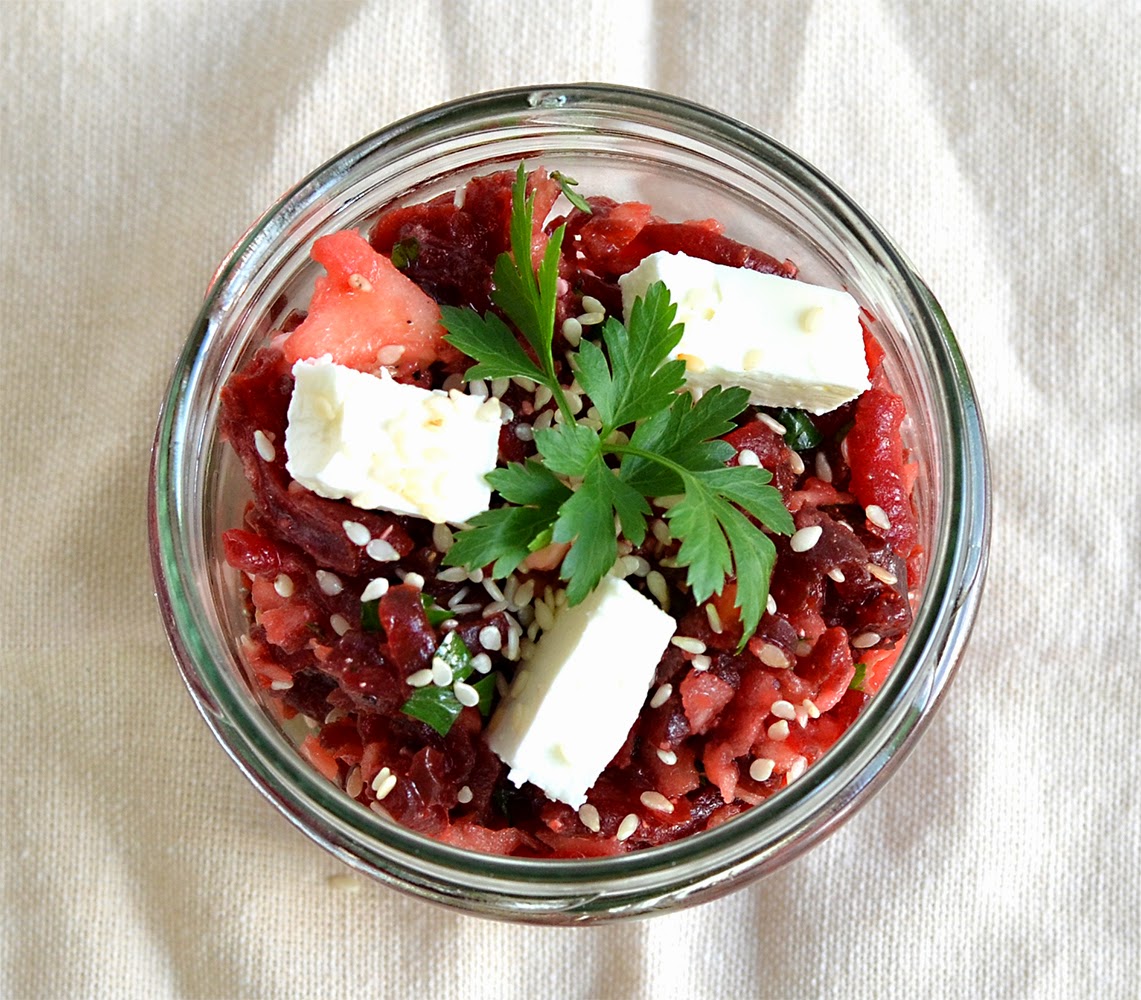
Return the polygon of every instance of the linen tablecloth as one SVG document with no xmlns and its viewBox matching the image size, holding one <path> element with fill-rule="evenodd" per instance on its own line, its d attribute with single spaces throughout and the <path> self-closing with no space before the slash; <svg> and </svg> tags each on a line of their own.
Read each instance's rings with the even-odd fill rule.
<svg viewBox="0 0 1141 1000">
<path fill-rule="evenodd" d="M 0 995 L 8 997 L 829 997 L 1134 997 L 1141 981 L 1141 809 L 1138 804 L 1141 628 L 1138 319 L 1141 308 L 1141 15 L 1135 3 L 789 0 L 766 3 L 633 0 L 552 4 L 499 2 L 5 2 L 0 3 L 0 275 L 2 541 Z M 282 190 L 349 143 L 403 115 L 469 93 L 505 86 L 582 80 L 652 87 L 715 107 L 789 144 L 845 188 L 904 248 L 944 305 L 973 373 L 992 445 L 995 524 L 989 586 L 964 666 L 923 740 L 885 789 L 829 840 L 770 878 L 719 901 L 675 914 L 600 928 L 532 928 L 455 915 L 356 877 L 290 827 L 240 776 L 196 714 L 167 649 L 152 591 L 144 519 L 148 453 L 160 397 L 215 262 Z"/>
</svg>

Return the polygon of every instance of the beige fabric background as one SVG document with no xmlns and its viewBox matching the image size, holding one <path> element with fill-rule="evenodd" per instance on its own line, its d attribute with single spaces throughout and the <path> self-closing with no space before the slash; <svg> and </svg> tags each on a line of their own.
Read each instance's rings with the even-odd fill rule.
<svg viewBox="0 0 1141 1000">
<path fill-rule="evenodd" d="M 851 0 L 570 2 L 127 3 L 122 0 L 28 3 L 0 0 L 0 379 L 3 572 L 0 576 L 0 819 L 0 995 L 8 997 L 838 997 L 1135 997 L 1141 981 L 1141 808 L 1138 804 L 1141 620 L 1138 500 L 1141 207 L 1141 15 L 1134 0 L 1104 3 Z M 536 930 L 457 916 L 352 877 L 278 817 L 234 769 L 196 714 L 173 666 L 152 596 L 144 523 L 147 453 L 164 384 L 216 261 L 281 190 L 344 146 L 397 117 L 465 93 L 506 85 L 588 79 L 653 87 L 720 108 L 792 145 L 846 188 L 904 247 L 943 303 L 972 367 L 991 437 L 996 518 L 989 590 L 965 665 L 924 741 L 887 788 L 827 843 L 762 883 L 688 912 L 606 928 Z"/>
</svg>

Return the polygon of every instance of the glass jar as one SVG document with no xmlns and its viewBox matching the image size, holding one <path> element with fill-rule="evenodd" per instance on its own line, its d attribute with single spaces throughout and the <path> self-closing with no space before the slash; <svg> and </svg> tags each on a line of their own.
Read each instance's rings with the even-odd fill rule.
<svg viewBox="0 0 1141 1000">
<path fill-rule="evenodd" d="M 183 677 L 206 722 L 245 775 L 295 825 L 350 866 L 399 889 L 467 911 L 536 922 L 571 922 L 651 913 L 717 896 L 787 863 L 833 829 L 873 792 L 912 747 L 945 690 L 964 647 L 982 588 L 989 532 L 988 474 L 983 432 L 969 377 L 943 312 L 901 253 L 857 206 L 814 168 L 766 136 L 708 109 L 655 93 L 612 86 L 575 86 L 501 91 L 460 100 L 402 120 L 344 151 L 289 192 L 248 231 L 218 270 L 172 378 L 154 442 L 149 511 L 152 560 L 161 612 Z M 555 861 L 499 857 L 458 850 L 398 826 L 351 799 L 306 763 L 247 682 L 238 643 L 247 627 L 238 576 L 221 557 L 221 532 L 239 523 L 248 491 L 237 460 L 218 436 L 218 403 L 221 386 L 293 308 L 304 309 L 319 269 L 308 257 L 314 238 L 336 230 L 364 226 L 382 207 L 424 200 L 459 186 L 474 174 L 513 168 L 522 159 L 570 174 L 585 192 L 647 202 L 665 219 L 717 218 L 731 237 L 797 263 L 804 280 L 847 288 L 876 318 L 890 380 L 907 404 L 906 443 L 920 467 L 914 497 L 928 563 L 910 636 L 888 679 L 836 745 L 789 787 L 714 829 L 666 845 L 609 858 Z"/>
</svg>

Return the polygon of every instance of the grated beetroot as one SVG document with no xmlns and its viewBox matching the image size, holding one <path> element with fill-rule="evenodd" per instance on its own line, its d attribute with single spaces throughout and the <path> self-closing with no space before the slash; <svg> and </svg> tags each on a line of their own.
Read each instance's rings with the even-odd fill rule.
<svg viewBox="0 0 1141 1000">
<path fill-rule="evenodd" d="M 440 573 L 442 553 L 428 521 L 356 508 L 297 487 L 285 469 L 284 432 L 293 376 L 279 344 L 262 347 L 221 391 L 221 431 L 238 456 L 253 493 L 241 524 L 223 533 L 223 557 L 244 576 L 250 625 L 242 646 L 250 674 L 282 719 L 303 714 L 315 729 L 298 748 L 317 770 L 361 801 L 413 829 L 464 849 L 536 857 L 594 858 L 660 844 L 716 826 L 781 789 L 834 745 L 884 679 L 911 624 L 908 587 L 923 563 L 910 495 L 915 471 L 898 436 L 905 409 L 881 370 L 883 353 L 864 316 L 865 347 L 874 387 L 856 401 L 814 420 L 823 440 L 797 456 L 753 407 L 724 439 L 769 470 L 798 527 L 819 526 L 819 542 L 798 554 L 780 537 L 771 593 L 775 605 L 742 651 L 733 580 L 705 608 L 689 599 L 684 572 L 671 566 L 677 546 L 653 535 L 631 551 L 664 577 L 679 634 L 704 643 L 704 654 L 667 647 L 642 711 L 622 747 L 588 794 L 596 816 L 550 801 L 532 784 L 516 789 L 483 738 L 485 720 L 477 708 L 463 708 L 447 736 L 399 710 L 409 696 L 408 675 L 428 668 L 448 629 L 456 630 L 472 654 L 484 654 L 505 683 L 513 677 L 512 621 L 481 582 Z M 565 220 L 555 357 L 563 356 L 561 319 L 580 314 L 587 294 L 618 314 L 621 301 L 616 279 L 658 249 L 794 277 L 796 266 L 727 238 L 716 221 L 668 223 L 643 204 L 591 197 L 592 214 L 574 210 L 536 229 L 531 252 L 541 254 L 548 232 Z M 381 213 L 368 240 L 379 253 L 411 248 L 402 272 L 439 303 L 489 309 L 493 260 L 508 247 L 512 173 L 474 178 L 463 191 Z M 545 405 L 513 382 L 500 396 L 515 416 L 500 432 L 500 461 L 520 461 L 536 452 L 525 431 Z M 391 544 L 399 559 L 377 563 L 345 532 L 346 519 Z M 558 589 L 557 565 L 539 559 L 516 576 L 540 595 Z M 528 179 L 540 221 L 555 207 L 559 186 L 540 169 Z M 465 358 L 432 363 L 426 379 L 436 387 L 468 366 Z M 362 593 L 377 576 L 389 582 L 383 597 L 362 604 Z M 618 828 L 630 813 L 640 819 L 634 834 L 618 841 Z M 891 525 L 886 530 L 865 515 L 869 504 L 881 507 Z M 649 808 L 641 799 L 647 791 L 666 797 L 669 809 Z M 257 448 L 256 430 L 274 447 L 272 459 Z M 294 314 L 282 318 L 282 331 L 296 328 L 304 317 Z M 778 701 L 792 705 L 792 719 L 772 714 Z M 427 595 L 406 574 L 419 574 Z M 644 575 L 628 580 L 647 591 Z"/>
</svg>

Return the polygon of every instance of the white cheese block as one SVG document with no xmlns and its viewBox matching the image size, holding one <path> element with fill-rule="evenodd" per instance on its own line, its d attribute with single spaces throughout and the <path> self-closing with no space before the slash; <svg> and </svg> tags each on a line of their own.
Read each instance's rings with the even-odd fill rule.
<svg viewBox="0 0 1141 1000">
<path fill-rule="evenodd" d="M 490 507 L 490 488 L 484 476 L 496 467 L 501 419 L 500 401 L 469 396 L 458 391 L 432 391 L 397 382 L 385 371 L 376 376 L 335 364 L 327 354 L 319 359 L 298 361 L 293 368 L 295 384 L 289 407 L 285 442 L 288 472 L 297 482 L 326 498 L 347 498 L 354 506 L 422 517 L 436 523 L 463 522 Z"/>
<path fill-rule="evenodd" d="M 606 577 L 582 604 L 562 610 L 551 629 L 545 632 L 517 673 L 510 690 L 491 719 L 487 733 L 489 747 L 510 766 L 509 778 L 517 787 L 532 781 L 550 798 L 577 808 L 586 801 L 587 792 L 624 742 L 643 705 L 657 665 L 675 630 L 675 621 L 650 600 L 616 577 Z"/>
<path fill-rule="evenodd" d="M 619 279 L 627 322 L 633 304 L 655 280 L 664 282 L 677 309 L 677 321 L 684 324 L 684 334 L 673 356 L 687 361 L 687 384 L 701 392 L 715 385 L 745 387 L 753 404 L 805 409 L 814 414 L 826 413 L 870 388 L 857 301 L 847 292 L 760 272 L 717 264 L 680 254 L 657 252 L 645 258 L 636 268 Z"/>
</svg>

